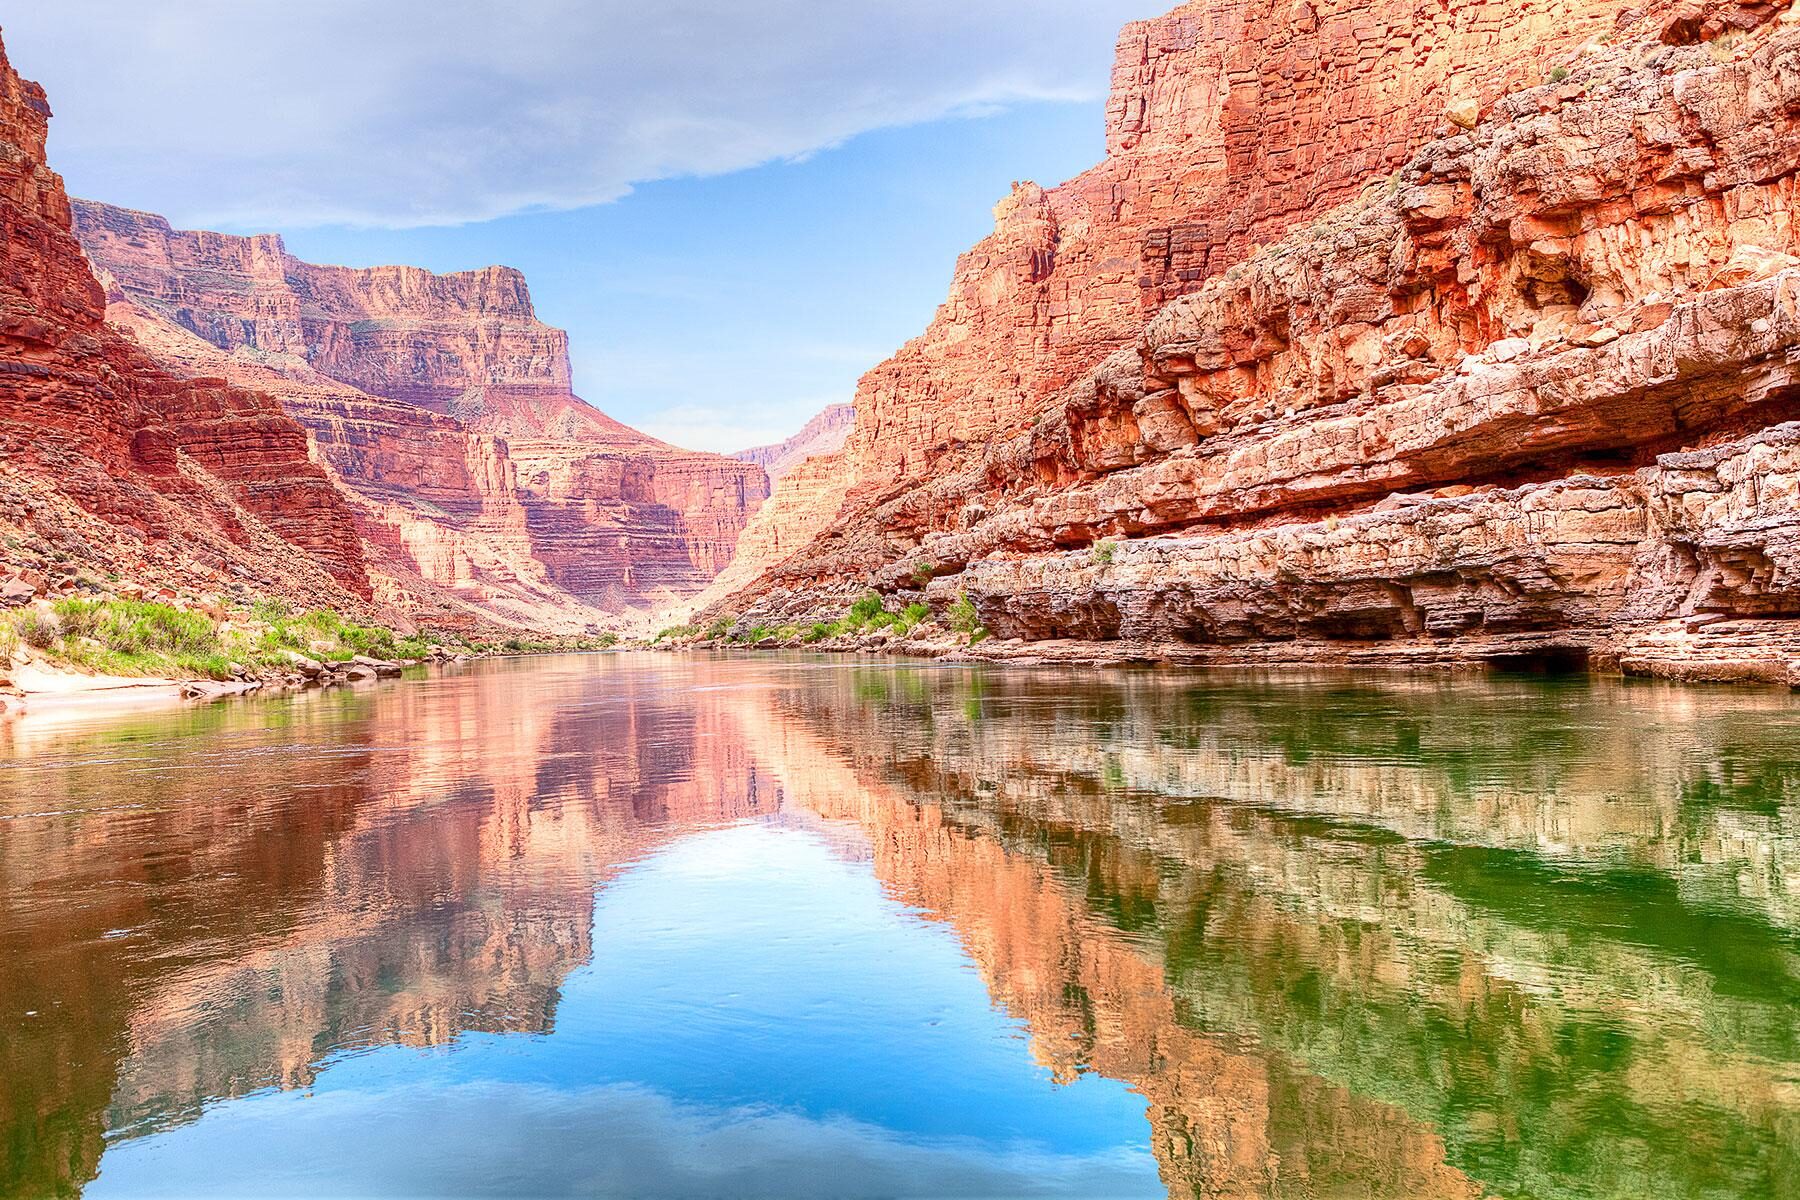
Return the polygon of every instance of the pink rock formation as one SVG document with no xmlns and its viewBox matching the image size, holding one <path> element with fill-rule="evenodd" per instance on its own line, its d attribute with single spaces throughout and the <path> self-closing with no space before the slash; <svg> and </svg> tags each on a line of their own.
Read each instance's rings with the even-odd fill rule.
<svg viewBox="0 0 1800 1200">
<path fill-rule="evenodd" d="M 845 444 L 854 425 L 855 405 L 846 403 L 829 405 L 805 424 L 797 434 L 781 442 L 736 452 L 733 457 L 761 466 L 774 484 L 808 458 L 835 453 Z"/>
<path fill-rule="evenodd" d="M 1800 32 L 1770 4 L 1616 6 L 1495 0 L 1398 21 L 1351 3 L 1305 6 L 1296 21 L 1246 22 L 1243 4 L 1194 4 L 1124 34 L 1109 113 L 1109 161 L 1058 190 L 1019 186 L 998 211 L 997 233 L 960 262 L 953 296 L 928 333 L 865 378 L 837 525 L 719 607 L 795 613 L 838 607 L 858 587 L 903 588 L 921 557 L 933 564 L 937 605 L 967 591 L 993 632 L 1028 639 L 1112 639 L 1159 644 L 1155 653 L 1217 660 L 1472 661 L 1555 650 L 1636 669 L 1695 677 L 1787 678 L 1800 641 L 1781 618 L 1800 614 L 1792 367 L 1800 243 L 1788 214 L 1800 152 L 1800 107 L 1788 82 Z M 1329 67 L 1301 72 L 1302 48 Z M 1317 218 L 1260 250 L 1255 242 Z M 1125 303 L 1129 273 L 1144 304 Z"/>
<path fill-rule="evenodd" d="M 148 582 L 198 588 L 233 583 L 335 604 L 371 593 L 349 511 L 321 468 L 308 460 L 305 432 L 268 396 L 230 386 L 218 378 L 176 378 L 103 323 L 105 299 L 72 233 L 69 203 L 60 178 L 44 164 L 49 107 L 40 86 L 20 79 L 0 49 L 0 246 L 0 458 L 0 524 L 8 528 L 6 564 L 29 573 L 75 564 Z"/>
<path fill-rule="evenodd" d="M 691 595 L 730 559 L 738 532 L 766 494 L 766 480 L 754 465 L 670 447 L 614 421 L 572 395 L 566 333 L 537 321 L 523 276 L 505 267 L 442 276 L 411 267 L 356 269 L 314 266 L 291 257 L 277 236 L 244 237 L 174 230 L 160 217 L 83 201 L 76 203 L 77 231 L 110 287 L 109 319 L 178 371 L 220 374 L 274 391 L 311 432 L 318 457 L 351 495 L 386 596 L 442 621 L 470 608 L 538 627 L 581 626 L 604 612 Z"/>
</svg>

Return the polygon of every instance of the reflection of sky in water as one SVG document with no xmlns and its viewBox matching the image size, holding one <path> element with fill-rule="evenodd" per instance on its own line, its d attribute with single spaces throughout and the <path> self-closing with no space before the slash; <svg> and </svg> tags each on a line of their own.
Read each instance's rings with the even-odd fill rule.
<svg viewBox="0 0 1800 1200">
<path fill-rule="evenodd" d="M 762 822 L 689 835 L 608 883 L 594 905 L 593 963 L 568 975 L 550 1036 L 466 1034 L 446 1050 L 385 1047 L 330 1063 L 310 1094 L 268 1091 L 217 1106 L 193 1124 L 111 1147 L 88 1196 L 262 1193 L 745 1195 L 1161 1195 L 1141 1100 L 1118 1082 L 1089 1074 L 1063 1088 L 1032 1060 L 1023 1026 L 993 1009 L 981 978 L 951 931 L 886 898 L 865 864 L 846 862 L 812 833 Z"/>
</svg>

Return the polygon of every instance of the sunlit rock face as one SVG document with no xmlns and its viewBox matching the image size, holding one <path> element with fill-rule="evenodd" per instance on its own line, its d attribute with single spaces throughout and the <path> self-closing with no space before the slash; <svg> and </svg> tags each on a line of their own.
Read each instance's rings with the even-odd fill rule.
<svg viewBox="0 0 1800 1200">
<path fill-rule="evenodd" d="M 176 371 L 223 375 L 277 395 L 312 435 L 315 455 L 351 496 L 384 593 L 409 609 L 441 619 L 472 609 L 539 627 L 581 626 L 597 614 L 693 594 L 730 560 L 738 533 L 767 493 L 766 479 L 756 465 L 670 447 L 609 418 L 572 395 L 566 334 L 537 320 L 523 276 L 505 267 L 440 276 L 411 266 L 353 269 L 305 264 L 287 253 L 280 239 L 173 230 L 161 217 L 79 200 L 76 229 L 108 288 L 108 319 Z"/>
<path fill-rule="evenodd" d="M 49 107 L 41 87 L 20 79 L 0 50 L 0 228 L 5 238 L 0 291 L 0 523 L 10 531 L 0 560 L 29 574 L 70 561 L 142 582 L 211 589 L 231 580 L 327 604 L 368 597 L 370 588 L 349 511 L 323 471 L 308 459 L 305 433 L 272 399 L 211 378 L 178 378 L 103 323 L 105 298 L 72 232 L 70 206 L 60 177 L 44 163 Z"/>
<path fill-rule="evenodd" d="M 1022 185 L 999 207 L 996 235 L 961 260 L 953 296 L 929 331 L 864 380 L 837 527 L 763 568 L 725 607 L 788 615 L 833 608 L 858 587 L 903 588 L 919 560 L 935 568 L 934 603 L 965 591 L 1001 637 L 1177 642 L 1210 659 L 1462 662 L 1558 649 L 1652 674 L 1786 679 L 1800 643 L 1784 618 L 1798 614 L 1793 354 L 1800 245 L 1790 217 L 1800 118 L 1789 81 L 1800 34 L 1778 4 L 1640 5 L 1495 3 L 1389 20 L 1361 5 L 1302 6 L 1293 21 L 1247 21 L 1241 5 L 1192 4 L 1123 36 L 1104 165 L 1056 190 Z"/>
</svg>

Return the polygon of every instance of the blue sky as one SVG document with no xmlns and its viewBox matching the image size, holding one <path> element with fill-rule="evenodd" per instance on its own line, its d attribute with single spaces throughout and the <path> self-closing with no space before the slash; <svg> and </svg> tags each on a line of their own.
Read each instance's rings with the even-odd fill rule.
<svg viewBox="0 0 1800 1200">
<path fill-rule="evenodd" d="M 1100 103 L 1036 102 L 981 118 L 956 118 L 870 133 L 799 162 L 779 162 L 724 175 L 643 184 L 619 201 L 567 212 L 514 217 L 463 226 L 392 230 L 325 227 L 288 232 L 289 250 L 307 260 L 356 264 L 402 261 L 445 271 L 500 261 L 525 270 L 541 318 L 569 330 L 577 392 L 619 418 L 684 446 L 728 450 L 788 436 L 825 404 L 850 398 L 858 377 L 922 329 L 947 293 L 954 257 L 992 229 L 991 207 L 1017 178 L 1056 182 L 1097 161 L 1103 152 Z"/>
<path fill-rule="evenodd" d="M 685 446 L 729 450 L 788 435 L 825 403 L 849 399 L 858 376 L 922 329 L 945 294 L 955 256 L 991 228 L 991 207 L 1017 178 L 1057 183 L 1102 156 L 1102 104 L 1118 25 L 1162 10 L 1159 0 L 663 0 L 387 0 L 245 5 L 239 1 L 58 0 L 7 13 L 6 43 L 17 68 L 47 86 L 55 110 L 50 155 L 74 194 L 164 213 L 178 225 L 238 232 L 278 230 L 300 258 L 351 265 L 402 262 L 448 271 L 502 262 L 526 271 L 541 317 L 570 331 L 577 391 L 616 416 Z"/>
</svg>

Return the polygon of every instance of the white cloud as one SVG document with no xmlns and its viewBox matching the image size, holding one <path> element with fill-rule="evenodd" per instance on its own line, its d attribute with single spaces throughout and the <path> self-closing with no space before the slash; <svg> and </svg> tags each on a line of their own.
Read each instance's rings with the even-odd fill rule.
<svg viewBox="0 0 1800 1200">
<path fill-rule="evenodd" d="M 721 172 L 818 151 L 867 130 L 1036 99 L 1092 98 L 1104 92 L 1112 42 L 1121 21 L 1166 8 L 1164 0 L 347 0 L 182 0 L 31 0 L 7 13 L 7 44 L 16 67 L 47 86 L 55 111 L 51 157 L 77 193 L 165 213 L 182 225 L 286 228 L 337 222 L 397 227 L 477 221 L 519 211 L 574 208 L 616 198 L 638 181 Z"/>
<path fill-rule="evenodd" d="M 109 1149 L 89 1196 L 481 1196 L 770 1197 L 1115 1197 L 1163 1195 L 1154 1159 L 1142 1148 L 1126 1146 L 1080 1155 L 1062 1154 L 1028 1143 L 998 1145 L 969 1138 L 926 1140 L 846 1118 L 822 1119 L 770 1109 L 717 1109 L 677 1103 L 657 1091 L 625 1084 L 560 1091 L 521 1084 L 475 1083 L 401 1092 L 264 1093 L 215 1109 L 195 1123 L 158 1136 L 119 1142 Z"/>
</svg>

